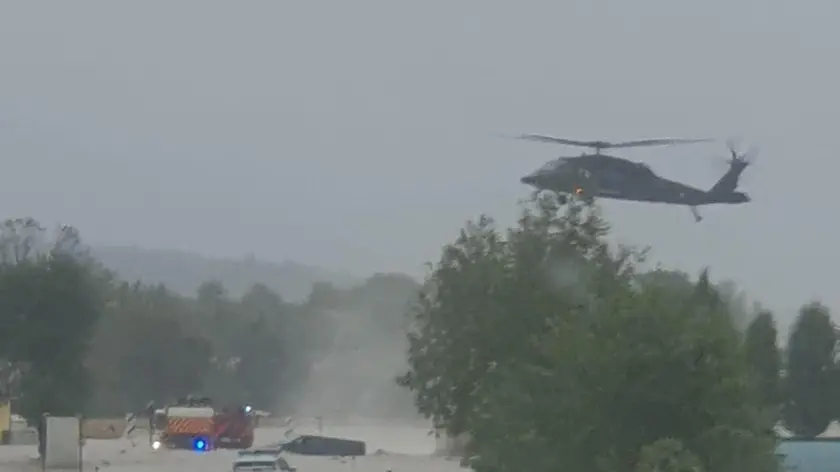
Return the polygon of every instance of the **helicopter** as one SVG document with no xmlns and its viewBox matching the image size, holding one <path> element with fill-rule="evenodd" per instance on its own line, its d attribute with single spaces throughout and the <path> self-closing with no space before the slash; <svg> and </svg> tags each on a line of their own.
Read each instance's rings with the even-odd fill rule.
<svg viewBox="0 0 840 472">
<path fill-rule="evenodd" d="M 740 175 L 750 163 L 746 154 L 739 154 L 731 140 L 729 144 L 730 157 L 728 161 L 729 169 L 710 189 L 705 190 L 680 182 L 659 176 L 646 164 L 604 154 L 601 150 L 649 146 L 658 146 L 710 142 L 710 139 L 650 139 L 612 143 L 604 141 L 579 141 L 540 135 L 520 135 L 520 139 L 590 148 L 595 151 L 589 154 L 585 153 L 577 157 L 561 157 L 547 163 L 535 171 L 521 178 L 522 183 L 532 186 L 538 191 L 550 191 L 556 194 L 561 204 L 567 203 L 569 196 L 589 200 L 599 198 L 689 206 L 696 222 L 703 221 L 696 207 L 713 204 L 740 204 L 750 202 L 750 197 L 745 193 L 737 191 Z"/>
</svg>

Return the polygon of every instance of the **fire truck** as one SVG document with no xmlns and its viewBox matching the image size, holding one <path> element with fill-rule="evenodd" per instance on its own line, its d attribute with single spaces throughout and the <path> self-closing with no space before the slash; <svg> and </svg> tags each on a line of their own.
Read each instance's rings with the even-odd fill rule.
<svg viewBox="0 0 840 472">
<path fill-rule="evenodd" d="M 213 437 L 215 430 L 214 420 L 216 413 L 209 398 L 199 399 L 187 398 L 180 399 L 173 404 L 164 408 L 164 420 L 160 421 L 165 425 L 158 441 L 165 447 L 171 449 L 190 449 L 202 451 L 213 449 Z"/>
<path fill-rule="evenodd" d="M 254 431 L 257 419 L 250 406 L 226 408 L 216 414 L 215 419 L 215 442 L 217 448 L 249 449 L 253 444 L 254 438 Z"/>
<path fill-rule="evenodd" d="M 220 448 L 243 449 L 249 448 L 253 445 L 254 431 L 258 417 L 250 406 L 230 407 L 216 410 L 209 399 L 182 398 L 174 404 L 155 411 L 152 421 L 151 445 L 155 449 L 162 447 L 173 449 L 189 449 L 203 451 Z"/>
</svg>

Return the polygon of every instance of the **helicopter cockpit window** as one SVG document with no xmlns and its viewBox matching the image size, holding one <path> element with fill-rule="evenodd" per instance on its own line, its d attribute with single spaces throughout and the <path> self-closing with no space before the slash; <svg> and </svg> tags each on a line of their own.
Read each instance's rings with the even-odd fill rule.
<svg viewBox="0 0 840 472">
<path fill-rule="evenodd" d="M 649 174 L 653 174 L 652 170 L 647 164 L 638 162 L 635 164 L 638 170 L 645 173 Z"/>
</svg>

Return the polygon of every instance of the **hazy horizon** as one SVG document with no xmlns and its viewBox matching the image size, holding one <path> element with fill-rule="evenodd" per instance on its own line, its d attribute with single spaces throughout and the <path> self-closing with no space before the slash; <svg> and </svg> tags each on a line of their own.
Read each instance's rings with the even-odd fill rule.
<svg viewBox="0 0 840 472">
<path fill-rule="evenodd" d="M 821 0 L 796 3 L 710 0 L 699 5 L 650 0 L 631 4 L 614 0 L 569 3 L 476 1 L 406 4 L 380 1 L 293 3 L 255 1 L 244 4 L 206 0 L 121 4 L 93 0 L 43 6 L 23 1 L 7 5 L 0 20 L 0 152 L 11 175 L 0 189 L 5 216 L 33 216 L 49 226 L 57 222 L 74 224 L 88 243 L 188 250 L 208 255 L 239 258 L 249 254 L 272 261 L 288 260 L 351 273 L 404 272 L 418 277 L 466 220 L 485 212 L 506 226 L 516 221 L 518 200 L 530 194 L 518 178 L 557 155 L 577 155 L 580 150 L 497 138 L 498 134 L 543 133 L 578 139 L 630 139 L 664 136 L 721 138 L 719 143 L 623 152 L 619 155 L 647 162 L 658 174 L 707 188 L 725 171 L 723 139 L 735 135 L 761 147 L 759 158 L 746 172 L 742 188 L 754 198 L 749 205 L 701 208 L 705 221 L 696 225 L 687 208 L 602 201 L 615 241 L 652 247 L 651 259 L 692 274 L 709 265 L 716 280 L 729 278 L 788 322 L 800 305 L 814 298 L 840 310 L 834 275 L 840 224 L 831 218 L 835 172 L 840 171 L 829 138 L 837 119 L 840 67 L 831 61 L 840 37 L 833 24 L 840 5 Z"/>
</svg>

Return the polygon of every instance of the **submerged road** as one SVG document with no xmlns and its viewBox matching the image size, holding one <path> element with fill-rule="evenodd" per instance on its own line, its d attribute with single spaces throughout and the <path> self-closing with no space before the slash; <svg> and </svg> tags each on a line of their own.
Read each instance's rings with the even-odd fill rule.
<svg viewBox="0 0 840 472">
<path fill-rule="evenodd" d="M 321 434 L 362 440 L 367 443 L 368 456 L 351 459 L 339 459 L 288 454 L 287 461 L 301 472 L 387 472 L 445 472 L 464 471 L 457 461 L 433 456 L 436 441 L 427 428 L 414 426 L 366 424 L 323 425 Z M 107 440 L 88 440 L 84 448 L 85 471 L 116 472 L 229 472 L 238 453 L 234 450 L 221 450 L 202 453 L 190 451 L 150 450 L 141 432 L 135 439 L 135 447 L 127 439 Z M 36 455 L 35 446 L 0 446 L 0 470 L 7 472 L 31 472 L 40 471 L 40 467 L 33 459 Z M 258 428 L 255 444 L 260 445 L 275 444 L 284 440 L 287 428 Z M 318 427 L 311 423 L 299 424 L 293 432 L 301 434 L 318 434 Z"/>
</svg>

